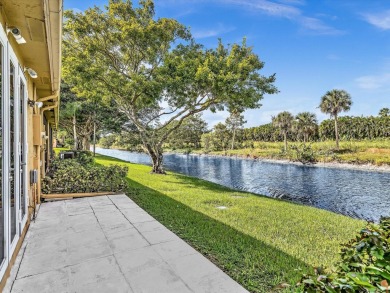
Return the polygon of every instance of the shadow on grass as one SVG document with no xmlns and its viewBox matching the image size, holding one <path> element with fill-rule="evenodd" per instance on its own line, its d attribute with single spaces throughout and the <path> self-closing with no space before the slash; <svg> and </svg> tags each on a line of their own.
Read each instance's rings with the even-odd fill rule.
<svg viewBox="0 0 390 293">
<path fill-rule="evenodd" d="M 295 284 L 300 278 L 302 272 L 310 271 L 310 266 L 294 257 L 257 239 L 238 231 L 233 228 L 194 210 L 187 206 L 157 191 L 127 178 L 129 185 L 126 194 L 139 205 L 159 221 L 207 257 L 243 286 L 252 292 L 267 292 L 274 291 L 274 287 L 284 282 Z M 219 189 L 215 184 L 207 187 Z M 194 182 L 187 177 L 183 178 Z"/>
</svg>

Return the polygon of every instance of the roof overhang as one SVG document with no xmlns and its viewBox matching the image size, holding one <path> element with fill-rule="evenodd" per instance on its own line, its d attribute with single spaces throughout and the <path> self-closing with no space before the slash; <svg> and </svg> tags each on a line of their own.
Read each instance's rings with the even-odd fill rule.
<svg viewBox="0 0 390 293">
<path fill-rule="evenodd" d="M 18 46 L 18 49 L 22 58 L 21 63 L 22 66 L 31 68 L 37 73 L 38 77 L 34 82 L 36 86 L 37 96 L 42 99 L 46 97 L 53 96 L 53 100 L 47 100 L 43 103 L 50 103 L 55 102 L 59 106 L 59 96 L 61 76 L 61 54 L 62 32 L 63 0 L 14 0 L 10 1 L 4 0 L 0 0 L 0 4 L 5 15 L 6 25 L 10 27 L 17 27 L 21 32 L 22 36 L 27 42 Z M 54 115 L 47 115 L 49 122 L 57 125 L 58 119 L 58 106 L 50 109 Z"/>
</svg>

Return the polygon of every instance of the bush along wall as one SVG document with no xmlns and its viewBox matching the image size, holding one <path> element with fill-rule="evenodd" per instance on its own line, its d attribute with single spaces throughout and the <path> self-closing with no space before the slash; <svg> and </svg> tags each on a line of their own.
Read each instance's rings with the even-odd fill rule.
<svg viewBox="0 0 390 293">
<path fill-rule="evenodd" d="M 42 181 L 42 191 L 44 194 L 59 193 L 75 193 L 98 192 L 118 192 L 124 190 L 126 186 L 126 176 L 129 168 L 115 165 L 107 166 L 95 165 L 91 155 L 83 152 L 83 154 L 79 154 L 73 159 L 61 159 L 57 158 L 53 160 L 51 167 L 47 175 Z"/>
</svg>

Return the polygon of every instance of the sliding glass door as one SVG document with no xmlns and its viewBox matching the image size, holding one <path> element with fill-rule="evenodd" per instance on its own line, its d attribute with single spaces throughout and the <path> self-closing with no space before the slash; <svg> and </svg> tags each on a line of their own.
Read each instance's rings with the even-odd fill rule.
<svg viewBox="0 0 390 293">
<path fill-rule="evenodd" d="M 7 228 L 5 224 L 6 216 L 6 206 L 3 182 L 3 172 L 6 167 L 3 158 L 4 150 L 3 152 L 4 140 L 3 132 L 4 110 L 4 88 L 3 83 L 4 85 L 4 57 L 5 49 L 4 44 L 0 41 L 0 95 L 0 131 L 0 162 L 1 171 L 0 176 L 1 176 L 0 185 L 0 238 L 0 277 L 2 276 L 7 265 L 6 257 L 7 247 L 6 242 Z"/>
<path fill-rule="evenodd" d="M 27 192 L 28 194 L 27 185 L 27 124 L 27 93 L 26 80 L 20 68 L 19 81 L 19 134 L 18 138 L 19 152 L 19 182 L 18 187 L 20 195 L 19 209 L 20 211 L 20 234 L 23 230 L 23 228 L 27 220 L 27 208 L 28 204 Z"/>
<path fill-rule="evenodd" d="M 9 112 L 9 125 L 8 129 L 9 135 L 9 154 L 7 158 L 9 161 L 9 196 L 10 200 L 9 205 L 10 212 L 9 213 L 10 237 L 10 256 L 15 249 L 19 235 L 19 215 L 20 189 L 18 188 L 19 178 L 19 134 L 20 130 L 19 125 L 19 87 L 18 76 L 19 76 L 17 60 L 9 45 L 9 86 L 9 104 L 8 108 Z"/>
<path fill-rule="evenodd" d="M 6 35 L 0 23 L 0 105 L 1 109 L 0 114 L 0 169 L 1 167 L 0 189 L 0 280 L 4 274 L 27 220 L 27 108 L 27 84 L 26 79 L 17 59 L 7 39 Z"/>
</svg>

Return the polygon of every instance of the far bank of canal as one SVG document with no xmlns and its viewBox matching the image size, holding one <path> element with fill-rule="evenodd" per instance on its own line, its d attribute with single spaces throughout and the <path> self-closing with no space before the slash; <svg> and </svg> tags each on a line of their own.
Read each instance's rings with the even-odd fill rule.
<svg viewBox="0 0 390 293">
<path fill-rule="evenodd" d="M 214 157 L 193 155 L 167 154 L 164 157 L 164 165 L 168 170 L 203 179 L 229 187 L 258 194 L 290 200 L 362 219 L 378 222 L 381 216 L 390 216 L 390 173 L 347 169 L 314 167 L 272 162 L 250 160 L 239 158 Z M 150 165 L 150 158 L 145 154 L 118 150 L 97 148 L 96 153 L 135 163 Z"/>
</svg>

